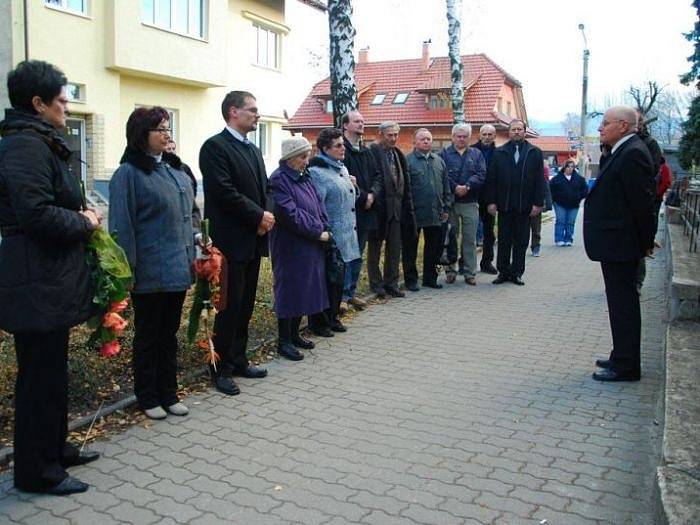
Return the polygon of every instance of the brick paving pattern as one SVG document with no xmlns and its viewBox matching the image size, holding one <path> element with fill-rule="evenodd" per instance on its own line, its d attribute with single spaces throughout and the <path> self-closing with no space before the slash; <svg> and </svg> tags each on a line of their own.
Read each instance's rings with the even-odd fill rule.
<svg viewBox="0 0 700 525">
<path fill-rule="evenodd" d="M 551 222 L 542 229 L 545 242 L 540 259 L 527 256 L 526 287 L 490 285 L 490 276 L 479 274 L 476 289 L 461 282 L 439 291 L 425 290 L 373 306 L 352 322 L 349 333 L 319 341 L 303 362 L 274 361 L 266 380 L 240 380 L 243 393 L 231 399 L 212 391 L 186 399 L 192 414 L 132 429 L 92 448 L 104 454 L 100 461 L 72 470 L 72 474 L 92 485 L 87 493 L 64 498 L 21 494 L 12 489 L 9 477 L 0 478 L 0 523 L 48 524 L 284 524 L 325 525 L 360 524 L 652 524 L 654 467 L 659 463 L 659 455 L 665 265 L 662 255 L 650 263 L 643 298 L 643 379 L 640 383 L 600 384 L 591 379 L 595 357 L 606 357 L 611 344 L 600 267 L 586 259 L 579 236 L 573 248 L 553 247 Z"/>
</svg>

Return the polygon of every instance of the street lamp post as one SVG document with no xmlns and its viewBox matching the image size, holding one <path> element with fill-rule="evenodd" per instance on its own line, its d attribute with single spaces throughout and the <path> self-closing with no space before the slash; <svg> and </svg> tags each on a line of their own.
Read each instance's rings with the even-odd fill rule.
<svg viewBox="0 0 700 525">
<path fill-rule="evenodd" d="M 580 129 L 581 153 L 579 171 L 584 177 L 586 176 L 587 156 L 585 145 L 587 114 L 587 101 L 588 79 L 588 63 L 590 52 L 588 49 L 587 41 L 584 29 L 584 24 L 579 24 L 578 28 L 581 32 L 584 41 L 583 60 L 582 96 L 582 100 L 580 122 Z"/>
</svg>

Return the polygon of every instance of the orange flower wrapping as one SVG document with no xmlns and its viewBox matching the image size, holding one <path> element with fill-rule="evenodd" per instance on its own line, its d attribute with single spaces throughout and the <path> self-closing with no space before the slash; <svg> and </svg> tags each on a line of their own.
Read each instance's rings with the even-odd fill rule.
<svg viewBox="0 0 700 525">
<path fill-rule="evenodd" d="M 114 312 L 107 312 L 103 317 L 103 321 L 102 325 L 104 328 L 111 329 L 117 335 L 123 331 L 127 326 L 128 322 L 121 317 L 118 313 Z"/>
<path fill-rule="evenodd" d="M 118 313 L 123 311 L 127 308 L 128 304 L 128 299 L 124 299 L 124 300 L 117 302 L 112 302 L 109 309 L 111 313 L 112 312 Z"/>
<path fill-rule="evenodd" d="M 218 309 L 222 309 L 225 304 L 225 286 L 222 286 L 221 280 L 224 270 L 225 259 L 220 250 L 215 247 L 211 247 L 208 251 L 209 259 L 196 259 L 194 262 L 194 268 L 196 276 L 205 280 L 210 283 L 212 291 L 211 302 Z"/>
</svg>

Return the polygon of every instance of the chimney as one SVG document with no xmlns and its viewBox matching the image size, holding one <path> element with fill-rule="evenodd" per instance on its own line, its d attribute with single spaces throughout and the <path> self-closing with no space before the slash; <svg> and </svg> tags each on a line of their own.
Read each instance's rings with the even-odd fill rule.
<svg viewBox="0 0 700 525">
<path fill-rule="evenodd" d="M 366 47 L 359 50 L 358 64 L 364 64 L 368 63 L 368 59 L 369 47 Z"/>
<path fill-rule="evenodd" d="M 423 42 L 422 52 L 421 65 L 421 72 L 427 72 L 429 68 L 430 64 L 430 50 L 431 38 Z"/>
</svg>

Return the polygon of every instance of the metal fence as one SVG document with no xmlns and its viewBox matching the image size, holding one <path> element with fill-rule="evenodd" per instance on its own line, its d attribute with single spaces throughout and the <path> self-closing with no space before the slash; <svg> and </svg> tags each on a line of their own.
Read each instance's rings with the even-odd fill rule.
<svg viewBox="0 0 700 525">
<path fill-rule="evenodd" d="M 677 178 L 674 182 L 667 196 L 666 204 L 672 206 L 676 206 L 680 208 L 680 214 L 684 229 L 684 233 L 689 239 L 689 252 L 694 253 L 697 251 L 697 245 L 700 226 L 700 179 L 696 178 L 690 173 L 689 176 L 682 178 Z"/>
</svg>

